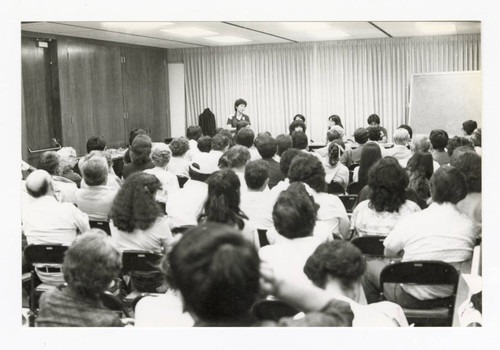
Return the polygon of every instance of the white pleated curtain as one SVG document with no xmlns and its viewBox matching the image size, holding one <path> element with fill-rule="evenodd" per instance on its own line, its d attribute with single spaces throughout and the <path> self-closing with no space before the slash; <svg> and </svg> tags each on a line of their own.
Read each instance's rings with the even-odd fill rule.
<svg viewBox="0 0 500 350">
<path fill-rule="evenodd" d="M 373 113 L 377 113 L 390 134 L 401 124 L 405 123 L 406 105 L 409 100 L 409 84 L 412 73 L 420 73 L 481 70 L 480 57 L 481 35 L 444 36 L 338 41 L 291 44 L 257 45 L 175 50 L 174 54 L 181 57 L 185 67 L 186 113 L 188 125 L 197 124 L 197 116 L 208 106 L 216 116 L 217 127 L 225 125 L 228 116 L 234 112 L 233 103 L 239 97 L 248 101 L 247 111 L 256 132 L 269 131 L 274 135 L 288 132 L 288 126 L 295 114 L 300 113 L 306 116 L 309 137 L 314 140 L 321 141 L 328 116 L 338 114 L 341 118 L 348 135 L 352 135 L 356 127 L 366 126 L 366 118 Z"/>
</svg>

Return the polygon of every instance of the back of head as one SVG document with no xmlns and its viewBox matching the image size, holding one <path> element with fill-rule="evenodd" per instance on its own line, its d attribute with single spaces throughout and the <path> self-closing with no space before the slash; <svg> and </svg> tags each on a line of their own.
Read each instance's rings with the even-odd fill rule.
<svg viewBox="0 0 500 350">
<path fill-rule="evenodd" d="M 133 139 L 130 151 L 130 156 L 133 164 L 140 165 L 148 163 L 150 160 L 150 155 L 152 147 L 152 143 L 150 137 L 146 135 L 140 134 Z"/>
<path fill-rule="evenodd" d="M 263 159 L 267 159 L 271 158 L 276 154 L 277 150 L 277 143 L 275 139 L 270 135 L 266 133 L 260 133 L 255 139 L 254 143 L 259 153 Z"/>
<path fill-rule="evenodd" d="M 180 157 L 184 156 L 189 149 L 189 142 L 186 138 L 182 137 L 178 137 L 180 138 L 174 138 L 170 144 L 169 145 L 173 157 Z"/>
<path fill-rule="evenodd" d="M 157 142 L 153 143 L 151 154 L 151 158 L 156 167 L 165 167 L 169 162 L 171 158 L 171 151 L 169 147 L 164 143 L 160 142 Z"/>
<path fill-rule="evenodd" d="M 412 139 L 413 135 L 413 133 L 412 129 L 409 125 L 403 124 L 398 127 L 398 128 L 402 128 L 407 130 L 409 134 L 410 139 Z"/>
<path fill-rule="evenodd" d="M 60 162 L 60 157 L 56 152 L 52 151 L 48 151 L 41 154 L 39 161 L 38 169 L 44 170 L 50 174 L 51 175 L 60 175 L 61 171 Z"/>
<path fill-rule="evenodd" d="M 461 146 L 468 146 L 471 150 L 475 150 L 474 149 L 469 139 L 465 137 L 455 136 L 453 138 L 449 139 L 447 146 L 447 150 L 448 154 L 451 158 L 455 149 Z"/>
<path fill-rule="evenodd" d="M 439 151 L 444 151 L 444 149 L 447 145 L 449 140 L 449 137 L 446 131 L 439 129 L 435 129 L 430 132 L 429 139 L 434 150 Z"/>
<path fill-rule="evenodd" d="M 240 168 L 245 166 L 246 164 L 250 159 L 250 154 L 247 147 L 240 145 L 235 145 L 226 152 L 228 163 L 229 168 Z"/>
<path fill-rule="evenodd" d="M 371 168 L 368 175 L 368 184 L 371 190 L 370 197 L 370 202 L 369 206 L 379 212 L 399 212 L 399 209 L 406 200 L 405 190 L 409 183 L 409 179 L 406 172 L 395 158 L 391 157 L 386 157 L 381 159 L 375 164 Z"/>
<path fill-rule="evenodd" d="M 194 125 L 192 125 L 188 127 L 186 131 L 186 137 L 188 140 L 192 140 L 190 139 L 197 141 L 202 135 L 202 130 L 200 126 Z"/>
<path fill-rule="evenodd" d="M 365 128 L 359 128 L 355 130 L 354 135 L 355 142 L 356 142 L 361 145 L 362 144 L 366 143 L 368 140 L 368 138 L 369 134 L 367 129 Z"/>
<path fill-rule="evenodd" d="M 85 183 L 89 186 L 98 186 L 107 184 L 108 174 L 108 164 L 106 160 L 103 156 L 94 156 L 84 161 L 82 167 L 82 173 Z"/>
<path fill-rule="evenodd" d="M 337 144 L 332 142 L 329 146 L 328 149 L 328 161 L 331 166 L 335 166 L 338 162 L 343 153 L 341 150 L 340 146 Z"/>
<path fill-rule="evenodd" d="M 197 146 L 201 153 L 202 152 L 206 153 L 210 152 L 212 145 L 211 147 L 212 142 L 212 138 L 209 136 L 203 136 L 199 138 L 197 142 Z"/>
<path fill-rule="evenodd" d="M 240 131 L 241 129 L 245 128 L 250 125 L 247 121 L 243 120 L 236 122 L 236 132 Z"/>
<path fill-rule="evenodd" d="M 69 147 L 63 147 L 58 150 L 57 153 L 60 157 L 60 166 L 63 173 L 67 170 L 71 170 L 74 166 L 77 160 L 77 156 L 76 151 L 73 147 L 67 146 Z"/>
<path fill-rule="evenodd" d="M 450 160 L 450 165 L 456 168 L 464 174 L 466 179 L 468 189 L 468 193 L 477 192 L 481 192 L 482 185 L 481 184 L 481 177 L 482 173 L 481 166 L 481 157 L 476 152 L 471 150 L 467 147 L 458 147 L 454 152 Z"/>
<path fill-rule="evenodd" d="M 456 204 L 466 196 L 468 191 L 466 179 L 463 173 L 453 166 L 443 165 L 436 170 L 431 178 L 431 194 L 433 202 L 440 204 L 445 203 L 449 203 Z"/>
<path fill-rule="evenodd" d="M 106 147 L 106 143 L 105 139 L 101 136 L 93 136 L 88 139 L 86 146 L 87 152 L 88 153 L 89 153 L 94 150 L 103 151 Z"/>
<path fill-rule="evenodd" d="M 233 135 L 229 130 L 223 128 L 219 128 L 217 129 L 216 130 L 216 134 L 220 134 L 226 137 L 228 141 L 228 146 L 229 148 L 235 145 L 235 141 Z M 212 144 L 212 149 L 214 149 L 213 146 Z"/>
<path fill-rule="evenodd" d="M 221 133 L 217 133 L 217 134 L 213 136 L 211 143 L 211 149 L 213 150 L 220 151 L 224 151 L 226 147 L 228 147 L 230 143 L 229 139 L 223 134 Z"/>
<path fill-rule="evenodd" d="M 290 135 L 286 134 L 281 134 L 276 137 L 277 147 L 277 155 L 281 157 L 284 152 L 292 147 L 293 143 L 292 137 Z"/>
<path fill-rule="evenodd" d="M 433 158 L 431 154 L 427 152 L 416 151 L 412 157 L 408 161 L 406 169 L 408 171 L 411 173 L 420 173 L 428 179 L 431 177 L 434 171 Z"/>
<path fill-rule="evenodd" d="M 380 141 L 382 138 L 381 134 L 382 130 L 380 126 L 370 126 L 367 128 L 368 134 L 368 139 L 371 141 Z"/>
<path fill-rule="evenodd" d="M 51 177 L 49 173 L 44 170 L 38 169 L 29 174 L 27 178 L 25 183 L 28 194 L 35 198 L 41 197 L 47 194 L 51 187 Z"/>
<path fill-rule="evenodd" d="M 235 140 L 236 144 L 238 144 L 244 146 L 248 148 L 252 147 L 255 137 L 254 131 L 249 128 L 243 128 L 236 133 Z"/>
<path fill-rule="evenodd" d="M 266 182 L 269 177 L 269 165 L 266 161 L 262 160 L 255 160 L 253 161 L 249 161 L 246 166 L 245 171 L 245 181 L 249 189 L 258 190 L 262 188 Z"/>
<path fill-rule="evenodd" d="M 256 301 L 259 291 L 259 269 L 260 261 L 257 252 L 251 243 L 247 242 L 240 233 L 225 225 L 215 224 L 202 224 L 186 232 L 181 239 L 173 248 L 165 262 L 170 272 L 170 284 L 181 292 L 187 311 L 192 312 L 203 321 L 224 321 L 229 323 L 233 320 L 237 320 L 248 316 L 251 306 Z"/>
<path fill-rule="evenodd" d="M 243 218 L 247 218 L 241 212 L 239 207 L 240 201 L 240 181 L 237 175 L 231 170 L 220 170 L 211 175 L 207 180 L 208 188 L 208 196 L 204 206 L 204 215 L 207 221 L 212 222 L 222 223 L 230 225 L 237 225 L 241 230 L 244 226 Z"/>
<path fill-rule="evenodd" d="M 406 146 L 410 140 L 410 138 L 409 134 L 407 130 L 402 128 L 400 128 L 396 130 L 393 135 L 393 140 L 396 145 L 401 145 Z"/>
<path fill-rule="evenodd" d="M 380 125 L 380 117 L 376 114 L 372 114 L 368 117 L 367 121 L 368 125 Z"/>
<path fill-rule="evenodd" d="M 295 148 L 291 148 L 287 150 L 281 155 L 280 162 L 280 169 L 283 175 L 287 178 L 290 165 L 293 159 L 297 155 L 302 153 L 301 151 Z"/>
<path fill-rule="evenodd" d="M 293 148 L 300 149 L 300 150 L 305 149 L 307 149 L 308 143 L 308 139 L 306 134 L 302 131 L 295 131 L 291 133 L 292 140 L 292 144 Z"/>
<path fill-rule="evenodd" d="M 113 224 L 119 229 L 126 232 L 132 232 L 135 228 L 145 230 L 152 226 L 158 217 L 163 216 L 162 212 L 155 199 L 156 191 L 161 188 L 161 184 L 156 176 L 142 172 L 137 172 L 132 174 L 127 178 L 118 192 L 113 203 L 109 217 L 113 220 Z"/>
<path fill-rule="evenodd" d="M 367 143 L 363 148 L 361 152 L 360 164 L 359 169 L 358 178 L 358 182 L 364 185 L 368 183 L 368 174 L 373 165 L 382 158 L 381 148 L 378 144 L 374 143 Z"/>
<path fill-rule="evenodd" d="M 272 214 L 275 230 L 281 235 L 290 239 L 306 237 L 312 235 L 316 221 L 318 207 L 314 200 L 307 192 L 302 183 L 296 183 L 290 185 L 287 190 L 280 193 L 274 205 Z"/>
<path fill-rule="evenodd" d="M 129 145 L 132 145 L 133 141 L 134 140 L 136 136 L 141 135 L 147 135 L 148 133 L 143 129 L 137 128 L 132 130 L 129 135 Z"/>
<path fill-rule="evenodd" d="M 114 245 L 112 238 L 106 235 L 103 231 L 96 229 L 79 235 L 65 253 L 64 260 L 62 267 L 64 278 L 67 283 L 69 288 L 81 297 L 97 300 L 99 299 L 99 295 L 107 289 L 113 278 L 117 277 L 121 269 L 121 255 L 118 249 Z"/>
<path fill-rule="evenodd" d="M 309 279 L 318 287 L 324 289 L 329 279 L 337 280 L 345 290 L 354 289 L 355 285 L 359 283 L 366 269 L 366 264 L 365 259 L 361 251 L 351 243 L 339 240 L 323 243 L 317 247 L 313 254 L 308 259 L 304 267 L 304 272 Z"/>
<path fill-rule="evenodd" d="M 342 140 L 343 136 L 344 136 L 344 132 L 339 131 L 344 129 L 338 126 L 334 126 L 327 132 L 327 136 L 328 142 L 331 142 L 335 140 Z"/>
<path fill-rule="evenodd" d="M 302 120 L 298 119 L 295 119 L 289 126 L 289 133 L 291 134 L 296 131 L 306 132 L 306 125 Z"/>
<path fill-rule="evenodd" d="M 313 155 L 302 152 L 302 153 L 293 158 L 289 168 L 288 175 L 290 182 L 304 182 L 317 192 L 323 192 L 326 190 L 325 171 L 321 161 Z"/>
<path fill-rule="evenodd" d="M 416 134 L 412 141 L 414 152 L 429 152 L 430 146 L 431 148 L 431 143 L 429 139 L 426 135 L 418 134 Z"/>
<path fill-rule="evenodd" d="M 464 122 L 463 121 L 462 127 L 466 135 L 471 135 L 473 132 L 477 127 L 477 122 L 473 120 L 468 120 Z"/>
</svg>

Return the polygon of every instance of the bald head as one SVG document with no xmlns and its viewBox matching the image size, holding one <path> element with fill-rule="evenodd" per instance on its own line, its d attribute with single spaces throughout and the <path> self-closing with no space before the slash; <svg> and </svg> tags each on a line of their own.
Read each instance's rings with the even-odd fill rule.
<svg viewBox="0 0 500 350">
<path fill-rule="evenodd" d="M 34 170 L 26 179 L 26 187 L 27 191 L 32 197 L 37 198 L 49 194 L 52 189 L 51 184 L 51 176 L 47 171 L 43 170 Z"/>
</svg>

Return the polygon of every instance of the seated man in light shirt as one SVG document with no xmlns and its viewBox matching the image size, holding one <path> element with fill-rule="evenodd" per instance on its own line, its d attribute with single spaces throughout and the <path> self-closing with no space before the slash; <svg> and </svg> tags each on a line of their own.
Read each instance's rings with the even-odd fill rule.
<svg viewBox="0 0 500 350">
<path fill-rule="evenodd" d="M 242 129 L 238 131 L 234 138 L 236 144 L 241 145 L 247 147 L 251 157 L 250 159 L 253 160 L 261 159 L 262 158 L 257 150 L 257 149 L 254 144 L 255 137 L 255 133 L 249 128 L 242 128 Z"/>
<path fill-rule="evenodd" d="M 200 152 L 194 156 L 192 162 L 200 165 L 204 164 L 206 170 L 212 173 L 219 170 L 218 164 L 220 159 L 226 150 L 227 151 L 229 148 L 229 139 L 225 136 L 221 134 L 217 134 L 212 137 L 211 142 L 211 148 L 209 152 Z"/>
<path fill-rule="evenodd" d="M 267 230 L 273 228 L 272 209 L 274 203 L 270 200 L 270 196 L 267 185 L 269 180 L 269 165 L 263 160 L 257 160 L 253 161 L 249 161 L 245 168 L 244 179 L 247 186 L 247 191 L 241 191 L 241 198 L 240 207 L 257 229 Z"/>
</svg>

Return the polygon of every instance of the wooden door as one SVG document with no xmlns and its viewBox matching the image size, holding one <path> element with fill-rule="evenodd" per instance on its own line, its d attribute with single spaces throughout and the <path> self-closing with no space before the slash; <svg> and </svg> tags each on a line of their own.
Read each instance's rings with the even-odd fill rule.
<svg viewBox="0 0 500 350">
<path fill-rule="evenodd" d="M 167 92 L 166 63 L 165 54 L 161 50 L 132 48 L 122 48 L 122 66 L 124 101 L 124 110 L 126 117 L 126 125 L 128 131 L 137 128 L 141 128 L 147 130 L 153 141 L 162 141 L 169 136 L 167 125 Z"/>
<path fill-rule="evenodd" d="M 103 45 L 67 39 L 64 43 L 64 47 L 60 52 L 60 70 L 64 77 L 64 84 L 61 84 L 61 99 L 63 106 L 62 115 L 65 145 L 71 144 L 77 151 L 78 155 L 86 154 L 86 141 L 92 136 L 104 136 L 108 148 L 118 148 L 126 145 L 125 127 L 124 123 L 122 82 L 120 58 L 120 47 Z"/>
<path fill-rule="evenodd" d="M 61 140 L 61 132 L 60 109 L 57 73 L 57 43 L 53 41 L 49 42 L 47 48 L 38 47 L 36 38 L 22 37 L 21 44 L 22 82 L 22 152 L 23 160 L 36 167 L 38 166 L 38 159 L 44 149 L 49 149 L 57 145 L 56 140 Z"/>
</svg>

